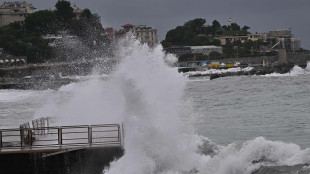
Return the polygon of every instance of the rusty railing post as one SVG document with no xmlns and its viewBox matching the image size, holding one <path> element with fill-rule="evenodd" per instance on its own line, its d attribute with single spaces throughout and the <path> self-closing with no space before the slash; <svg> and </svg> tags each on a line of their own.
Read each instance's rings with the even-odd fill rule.
<svg viewBox="0 0 310 174">
<path fill-rule="evenodd" d="M 3 146 L 2 143 L 3 142 L 2 139 L 2 131 L 0 129 L 0 152 Z"/>
<path fill-rule="evenodd" d="M 121 142 L 120 131 L 120 125 L 119 124 L 117 125 L 118 131 L 118 141 L 121 146 Z"/>
<path fill-rule="evenodd" d="M 28 129 L 28 137 L 29 147 L 31 150 L 32 142 L 32 130 L 30 129 Z"/>
<path fill-rule="evenodd" d="M 40 134 L 40 135 L 44 135 L 44 132 L 43 127 L 45 127 L 45 121 L 43 117 L 41 118 L 40 119 L 40 132 L 39 130 Z"/>
<path fill-rule="evenodd" d="M 88 141 L 90 147 L 92 144 L 92 128 L 90 125 L 88 128 Z"/>
<path fill-rule="evenodd" d="M 47 133 L 49 132 L 49 117 L 46 117 L 46 121 Z"/>
<path fill-rule="evenodd" d="M 20 143 L 22 149 L 24 142 L 24 130 L 21 126 L 20 131 Z"/>
<path fill-rule="evenodd" d="M 121 126 L 122 132 L 122 133 L 121 137 L 122 135 L 121 139 L 122 137 L 121 141 L 122 141 L 121 145 L 124 146 L 125 141 L 124 140 L 124 135 L 125 137 L 124 132 L 124 127 L 122 122 Z"/>
<path fill-rule="evenodd" d="M 62 143 L 62 128 L 60 127 L 58 127 L 58 143 L 61 149 Z"/>
</svg>

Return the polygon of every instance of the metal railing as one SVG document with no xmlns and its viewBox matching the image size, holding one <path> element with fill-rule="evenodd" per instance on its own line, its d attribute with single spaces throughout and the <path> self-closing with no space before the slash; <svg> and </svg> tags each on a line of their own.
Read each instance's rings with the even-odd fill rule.
<svg viewBox="0 0 310 174">
<path fill-rule="evenodd" d="M 43 127 L 39 126 L 31 128 L 27 124 L 23 124 L 23 126 L 21 125 L 19 129 L 0 129 L 0 151 L 18 151 L 29 150 L 52 149 L 64 149 L 82 147 L 80 148 L 87 147 L 110 146 L 122 146 L 122 131 L 123 133 L 122 126 L 115 124 L 88 125 L 67 126 L 53 127 Z"/>
</svg>

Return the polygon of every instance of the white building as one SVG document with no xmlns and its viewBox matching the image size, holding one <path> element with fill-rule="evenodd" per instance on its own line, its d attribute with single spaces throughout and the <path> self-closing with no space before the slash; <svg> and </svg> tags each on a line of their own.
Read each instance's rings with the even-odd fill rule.
<svg viewBox="0 0 310 174">
<path fill-rule="evenodd" d="M 148 27 L 145 25 L 140 25 L 136 26 L 131 24 L 127 24 L 122 26 L 124 28 L 117 33 L 117 37 L 121 37 L 128 32 L 133 32 L 138 39 L 143 43 L 147 43 L 151 47 L 156 45 L 158 43 L 157 36 L 157 29 L 156 29 L 152 27 Z"/>
<path fill-rule="evenodd" d="M 188 54 L 199 54 L 208 55 L 212 52 L 217 52 L 222 54 L 223 52 L 223 48 L 220 46 L 209 45 L 207 46 L 182 46 L 170 47 L 165 49 L 167 52 L 172 53 L 177 55 Z"/>
<path fill-rule="evenodd" d="M 146 43 L 150 46 L 155 46 L 157 43 L 157 29 L 151 28 L 153 27 L 148 27 L 145 25 L 139 25 L 134 28 L 134 32 L 136 36 L 136 37 L 140 39 L 142 43 Z"/>
<path fill-rule="evenodd" d="M 84 9 L 82 9 L 76 6 L 76 4 L 75 4 L 71 7 L 73 8 L 73 12 L 75 15 L 75 19 L 78 20 L 80 19 L 80 16 Z"/>
<path fill-rule="evenodd" d="M 16 2 L 4 2 L 0 7 L 0 27 L 16 22 L 20 24 L 24 24 L 25 17 L 29 14 L 33 13 L 35 9 L 32 4 L 30 4 L 24 1 L 23 2 L 19 2 L 15 1 Z"/>
<path fill-rule="evenodd" d="M 221 46 L 217 46 L 212 45 L 208 46 L 190 46 L 191 52 L 192 54 L 196 54 L 200 53 L 201 54 L 208 55 L 212 52 L 214 52 L 223 53 L 222 48 Z"/>
</svg>

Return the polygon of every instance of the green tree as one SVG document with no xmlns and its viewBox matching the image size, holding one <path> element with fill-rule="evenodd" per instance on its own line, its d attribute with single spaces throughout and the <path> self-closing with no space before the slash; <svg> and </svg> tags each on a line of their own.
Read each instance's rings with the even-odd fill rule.
<svg viewBox="0 0 310 174">
<path fill-rule="evenodd" d="M 216 51 L 213 51 L 209 53 L 209 58 L 213 59 L 217 59 L 221 57 L 222 55 L 222 54 Z"/>
<path fill-rule="evenodd" d="M 55 32 L 55 28 L 56 16 L 53 12 L 46 10 L 42 10 L 31 14 L 26 17 L 25 22 L 25 26 L 28 32 L 31 33 L 37 32 L 41 34 L 42 35 L 50 34 Z"/>
<path fill-rule="evenodd" d="M 227 41 L 225 46 L 223 46 L 223 56 L 226 57 L 231 57 L 235 56 L 235 54 L 234 45 L 229 41 Z"/>
<path fill-rule="evenodd" d="M 20 25 L 21 24 L 15 23 L 11 23 L 11 24 L 4 26 L 0 28 L 0 35 L 10 35 L 16 38 L 20 39 L 26 36 L 25 35 L 25 34 L 22 29 Z"/>
<path fill-rule="evenodd" d="M 28 48 L 27 51 L 27 59 L 28 63 L 39 63 L 44 62 L 44 61 L 41 56 L 40 53 L 41 52 L 40 48 L 39 48 L 35 46 L 32 46 Z"/>
<path fill-rule="evenodd" d="M 212 23 L 211 30 L 212 28 L 212 36 L 216 36 L 215 35 L 221 32 L 221 24 L 216 20 L 215 19 Z"/>
<path fill-rule="evenodd" d="M 2 49 L 3 47 L 5 51 L 7 51 L 9 47 L 10 43 L 14 42 L 16 39 L 17 38 L 13 36 L 8 34 L 9 35 L 7 35 L 3 34 L 5 35 L 0 35 L 0 46 Z"/>
<path fill-rule="evenodd" d="M 189 29 L 197 34 L 200 34 L 202 32 L 202 28 L 206 22 L 206 20 L 201 18 L 197 18 L 193 20 L 191 20 L 189 21 L 184 24 L 184 28 L 185 27 Z"/>
<path fill-rule="evenodd" d="M 8 52 L 11 54 L 18 56 L 26 56 L 27 50 L 27 44 L 24 43 L 19 41 L 15 41 L 11 43 L 8 48 Z"/>
<path fill-rule="evenodd" d="M 225 25 L 220 28 L 224 31 L 228 31 L 232 30 L 231 26 L 230 25 L 226 26 L 228 25 Z"/>
<path fill-rule="evenodd" d="M 83 10 L 80 16 L 82 18 L 88 19 L 92 19 L 93 17 L 93 15 L 92 15 L 90 10 L 86 8 L 86 9 Z"/>
<path fill-rule="evenodd" d="M 221 46 L 221 41 L 218 39 L 213 39 L 212 41 L 212 45 L 219 46 Z"/>
<path fill-rule="evenodd" d="M 71 3 L 68 1 L 58 1 L 55 6 L 56 7 L 56 11 L 55 12 L 57 17 L 59 21 L 65 24 L 69 23 L 73 18 L 74 17 L 73 8 L 71 7 Z"/>
<path fill-rule="evenodd" d="M 240 31 L 240 26 L 238 24 L 234 23 L 231 24 L 231 29 L 234 31 Z"/>
<path fill-rule="evenodd" d="M 254 42 L 251 40 L 247 40 L 244 44 L 244 48 L 245 48 L 249 50 L 253 48 L 254 46 Z"/>
<path fill-rule="evenodd" d="M 242 26 L 242 31 L 249 32 L 247 31 L 251 28 L 248 26 L 244 26 L 243 28 Z"/>
<path fill-rule="evenodd" d="M 172 47 L 173 46 L 172 43 L 165 40 L 164 40 L 160 42 L 162 43 L 160 44 L 164 47 L 162 48 Z"/>
</svg>

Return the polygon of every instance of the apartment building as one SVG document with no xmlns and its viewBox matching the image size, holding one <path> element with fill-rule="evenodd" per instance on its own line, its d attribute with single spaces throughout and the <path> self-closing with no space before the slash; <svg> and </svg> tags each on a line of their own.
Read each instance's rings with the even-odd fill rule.
<svg viewBox="0 0 310 174">
<path fill-rule="evenodd" d="M 165 49 L 165 51 L 170 53 L 178 55 L 187 54 L 199 54 L 208 55 L 212 52 L 217 52 L 222 54 L 223 52 L 223 48 L 220 46 L 209 45 L 205 46 L 181 46 L 169 47 Z"/>
<path fill-rule="evenodd" d="M 256 41 L 260 39 L 263 39 L 264 38 L 264 34 L 259 34 L 255 33 L 257 34 L 250 34 L 239 36 L 225 36 L 215 37 L 215 39 L 217 39 L 221 41 L 221 45 L 226 45 L 228 41 L 229 42 L 233 43 L 235 41 L 240 41 L 242 43 L 246 42 L 248 40 Z"/>
<path fill-rule="evenodd" d="M 0 27 L 16 22 L 20 24 L 24 24 L 25 17 L 29 14 L 33 13 L 35 9 L 32 4 L 30 4 L 24 1 L 22 2 L 14 1 L 16 2 L 4 2 L 0 7 Z"/>
<path fill-rule="evenodd" d="M 149 45 L 151 47 L 155 46 L 158 42 L 157 37 L 157 29 L 153 28 L 154 27 L 149 27 L 145 25 L 137 25 L 137 26 L 130 24 L 125 24 L 127 25 L 122 25 L 123 29 L 122 29 L 115 33 L 117 39 L 125 35 L 126 33 L 130 32 L 134 33 L 137 38 L 142 42 L 140 43 L 145 43 Z M 111 34 L 111 33 L 112 32 L 108 33 Z"/>
<path fill-rule="evenodd" d="M 140 39 L 142 43 L 146 43 L 150 46 L 155 46 L 157 43 L 157 29 L 151 28 L 153 27 L 148 27 L 145 25 L 139 25 L 134 28 L 134 32 L 136 36 L 136 37 Z"/>
</svg>

